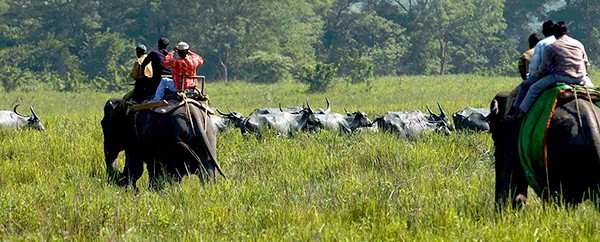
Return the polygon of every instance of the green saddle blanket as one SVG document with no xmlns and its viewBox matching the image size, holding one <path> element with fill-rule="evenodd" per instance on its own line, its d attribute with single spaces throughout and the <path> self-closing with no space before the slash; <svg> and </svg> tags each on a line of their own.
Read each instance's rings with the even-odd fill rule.
<svg viewBox="0 0 600 242">
<path fill-rule="evenodd" d="M 545 90 L 532 106 L 522 122 L 520 131 L 518 149 L 521 162 L 528 183 L 536 192 L 540 192 L 540 188 L 536 178 L 536 174 L 545 174 L 546 156 L 546 139 L 547 129 L 550 123 L 557 102 L 557 98 L 566 92 L 584 93 L 589 92 L 590 96 L 599 96 L 600 94 L 597 88 L 586 89 L 580 86 L 573 86 L 564 84 Z M 595 102 L 596 106 L 600 106 L 600 102 Z M 562 95 L 562 96 L 572 96 L 574 95 Z"/>
</svg>

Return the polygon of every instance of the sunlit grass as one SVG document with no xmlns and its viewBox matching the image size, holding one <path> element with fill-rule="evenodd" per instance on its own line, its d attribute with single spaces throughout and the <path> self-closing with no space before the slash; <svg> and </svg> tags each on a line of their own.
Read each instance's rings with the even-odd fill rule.
<svg viewBox="0 0 600 242">
<path fill-rule="evenodd" d="M 261 137 L 243 136 L 234 128 L 218 135 L 219 161 L 229 179 L 220 179 L 216 184 L 202 185 L 197 177 L 187 177 L 181 183 L 157 192 L 148 189 L 146 174 L 139 183 L 140 193 L 107 184 L 104 169 L 101 126 L 102 108 L 107 98 L 122 94 L 48 92 L 44 93 L 1 93 L 0 106 L 8 110 L 18 97 L 22 97 L 20 113 L 29 114 L 27 107 L 32 105 L 46 126 L 46 131 L 0 129 L 0 236 L 5 240 L 59 240 L 144 241 L 287 240 L 302 241 L 363 240 L 454 241 L 476 240 L 489 241 L 507 240 L 512 241 L 596 241 L 600 239 L 600 214 L 589 201 L 578 207 L 568 208 L 560 204 L 545 205 L 534 196 L 521 210 L 496 211 L 494 205 L 493 144 L 488 133 L 458 132 L 445 136 L 429 133 L 418 139 L 409 141 L 384 132 L 342 135 L 332 132 L 302 133 L 290 138 L 268 133 Z M 375 80 L 369 92 L 364 84 L 339 83 L 328 93 L 306 93 L 306 85 L 288 82 L 272 85 L 260 85 L 241 82 L 208 83 L 207 88 L 213 106 L 246 114 L 258 107 L 297 106 L 308 100 L 313 108 L 325 108 L 325 97 L 330 98 L 334 112 L 361 110 L 373 117 L 389 111 L 424 110 L 427 104 L 437 113 L 436 101 L 449 114 L 467 106 L 486 107 L 497 92 L 511 90 L 519 81 L 515 78 L 491 78 L 459 75 L 455 76 L 389 77 Z"/>
</svg>

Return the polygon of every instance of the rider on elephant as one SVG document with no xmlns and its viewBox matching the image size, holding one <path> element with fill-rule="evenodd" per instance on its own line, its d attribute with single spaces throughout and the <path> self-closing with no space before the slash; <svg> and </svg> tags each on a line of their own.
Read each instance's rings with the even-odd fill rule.
<svg viewBox="0 0 600 242">
<path fill-rule="evenodd" d="M 196 76 L 196 68 L 204 63 L 204 59 L 197 54 L 189 50 L 189 45 L 185 42 L 180 42 L 174 49 L 174 51 L 165 56 L 164 62 L 166 66 L 172 69 L 173 75 L 172 74 L 173 79 L 165 78 L 162 79 L 157 89 L 153 100 L 157 101 L 163 99 L 163 98 L 166 87 L 171 91 L 176 92 L 187 89 L 193 89 L 198 86 L 197 79 L 189 78 L 182 79 L 182 76 Z"/>
</svg>

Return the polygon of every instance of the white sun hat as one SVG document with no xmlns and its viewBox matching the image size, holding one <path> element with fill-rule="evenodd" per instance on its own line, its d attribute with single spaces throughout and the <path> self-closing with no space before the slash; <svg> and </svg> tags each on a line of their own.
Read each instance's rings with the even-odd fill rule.
<svg viewBox="0 0 600 242">
<path fill-rule="evenodd" d="M 179 50 L 187 50 L 189 49 L 189 45 L 185 42 L 179 42 L 176 47 Z"/>
</svg>

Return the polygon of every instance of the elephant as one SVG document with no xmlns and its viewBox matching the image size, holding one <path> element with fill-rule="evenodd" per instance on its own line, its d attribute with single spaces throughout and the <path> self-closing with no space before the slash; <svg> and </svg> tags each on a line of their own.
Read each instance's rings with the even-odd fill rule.
<svg viewBox="0 0 600 242">
<path fill-rule="evenodd" d="M 195 174 L 203 180 L 216 181 L 215 171 L 226 177 L 217 162 L 217 146 L 216 131 L 210 127 L 211 122 L 207 107 L 201 103 L 191 100 L 161 109 L 161 113 L 149 109 L 137 111 L 130 111 L 122 99 L 109 99 L 104 106 L 104 116 L 101 122 L 104 135 L 104 149 L 107 175 L 110 181 L 122 185 L 130 185 L 137 189 L 136 183 L 143 173 L 143 164 L 146 163 L 150 181 L 150 187 L 155 187 L 157 183 L 165 180 L 179 182 L 184 175 Z M 120 151 L 125 151 L 126 162 L 123 171 L 119 173 L 116 159 Z"/>
<path fill-rule="evenodd" d="M 547 123 L 547 129 L 545 137 L 545 161 L 537 161 L 542 166 L 534 168 L 535 178 L 535 183 L 533 187 L 537 195 L 547 201 L 559 199 L 570 204 L 577 204 L 588 198 L 597 199 L 600 187 L 600 126 L 600 108 L 584 98 L 560 98 L 556 100 L 554 112 Z M 526 199 L 528 186 L 532 184 L 526 177 L 526 172 L 521 160 L 523 154 L 518 151 L 519 145 L 518 138 L 522 128 L 520 123 L 504 119 L 507 108 L 506 104 L 508 92 L 497 93 L 491 103 L 490 113 L 486 118 L 489 122 L 495 149 L 495 171 L 496 175 L 495 198 L 497 206 L 501 208 L 507 205 L 517 206 Z"/>
</svg>

